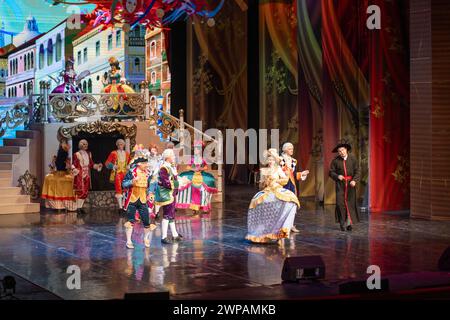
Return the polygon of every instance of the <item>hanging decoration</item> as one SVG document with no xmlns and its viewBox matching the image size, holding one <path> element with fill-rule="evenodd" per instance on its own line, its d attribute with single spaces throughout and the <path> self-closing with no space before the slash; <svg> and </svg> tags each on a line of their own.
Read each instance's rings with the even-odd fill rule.
<svg viewBox="0 0 450 320">
<path fill-rule="evenodd" d="M 82 1 L 66 0 L 54 0 L 53 5 L 65 4 L 68 5 L 75 5 L 92 4 L 96 5 L 94 11 L 86 16 L 88 20 L 93 27 L 100 25 L 109 26 L 119 22 L 128 25 L 132 28 L 139 23 L 149 28 L 166 28 L 170 24 L 180 20 L 185 19 L 191 16 L 196 16 L 206 20 L 209 26 L 214 26 L 215 22 L 213 18 L 222 9 L 225 0 L 213 0 L 209 1 L 203 0 L 86 0 Z"/>
</svg>

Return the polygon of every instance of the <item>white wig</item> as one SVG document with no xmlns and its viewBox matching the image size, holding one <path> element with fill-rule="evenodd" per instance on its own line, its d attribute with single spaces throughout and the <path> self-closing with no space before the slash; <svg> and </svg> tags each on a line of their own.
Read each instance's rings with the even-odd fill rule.
<svg viewBox="0 0 450 320">
<path fill-rule="evenodd" d="M 284 152 L 288 149 L 286 148 L 292 147 L 293 149 L 293 144 L 289 142 L 285 142 L 287 143 L 284 143 L 282 147 L 282 151 Z"/>
<path fill-rule="evenodd" d="M 78 146 L 81 150 L 81 146 L 85 144 L 86 145 L 88 145 L 88 141 L 84 139 L 83 139 L 79 141 Z"/>
<path fill-rule="evenodd" d="M 125 145 L 126 144 L 124 140 L 122 139 L 118 139 L 116 142 L 116 146 L 117 146 L 122 143 L 123 144 Z"/>
<path fill-rule="evenodd" d="M 162 154 L 162 155 L 163 160 L 165 160 L 170 157 L 175 158 L 175 154 L 173 149 L 165 149 Z"/>
</svg>

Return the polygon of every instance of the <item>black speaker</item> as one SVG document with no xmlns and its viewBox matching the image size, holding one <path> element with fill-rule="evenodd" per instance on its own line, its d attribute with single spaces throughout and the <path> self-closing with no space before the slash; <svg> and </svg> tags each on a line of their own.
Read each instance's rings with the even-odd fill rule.
<svg viewBox="0 0 450 320">
<path fill-rule="evenodd" d="M 283 281 L 292 281 L 318 279 L 323 279 L 325 276 L 325 265 L 321 257 L 322 256 L 303 256 L 301 257 L 289 257 L 285 259 L 282 271 L 281 277 Z"/>
<path fill-rule="evenodd" d="M 125 293 L 124 298 L 124 300 L 152 300 L 156 301 L 169 300 L 170 298 L 170 294 L 167 290 L 167 292 L 160 292 L 140 293 Z"/>
<path fill-rule="evenodd" d="M 438 262 L 438 269 L 441 271 L 450 271 L 450 247 L 448 247 L 442 254 Z"/>
<path fill-rule="evenodd" d="M 373 289 L 371 290 L 368 288 L 366 280 L 356 281 L 350 281 L 339 285 L 339 293 L 342 294 L 354 294 L 377 293 L 384 293 L 389 292 L 389 280 L 387 279 L 382 279 L 380 280 L 381 288 L 379 289 Z"/>
</svg>

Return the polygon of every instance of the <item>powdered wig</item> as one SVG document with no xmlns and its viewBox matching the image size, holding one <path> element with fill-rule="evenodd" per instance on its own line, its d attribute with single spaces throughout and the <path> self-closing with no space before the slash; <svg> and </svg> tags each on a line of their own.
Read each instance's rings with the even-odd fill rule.
<svg viewBox="0 0 450 320">
<path fill-rule="evenodd" d="M 88 141 L 84 139 L 80 140 L 78 144 L 78 148 L 81 149 L 83 145 L 89 146 L 88 145 Z"/>
<path fill-rule="evenodd" d="M 162 156 L 163 160 L 165 160 L 170 157 L 175 158 L 175 154 L 173 150 L 174 149 L 165 149 L 163 153 L 162 152 Z"/>
<path fill-rule="evenodd" d="M 126 145 L 125 141 L 123 139 L 119 139 L 116 141 L 116 145 L 118 148 L 119 144 L 121 144 Z"/>
<path fill-rule="evenodd" d="M 273 158 L 276 162 L 277 163 L 279 163 L 280 159 L 280 155 L 279 157 L 278 152 L 275 148 L 270 148 L 272 149 L 265 150 L 263 154 L 264 161 L 266 164 L 269 158 Z"/>
<path fill-rule="evenodd" d="M 284 143 L 282 147 L 282 151 L 284 152 L 288 149 L 286 148 L 292 147 L 293 149 L 293 144 L 289 142 L 285 142 L 287 143 Z"/>
</svg>

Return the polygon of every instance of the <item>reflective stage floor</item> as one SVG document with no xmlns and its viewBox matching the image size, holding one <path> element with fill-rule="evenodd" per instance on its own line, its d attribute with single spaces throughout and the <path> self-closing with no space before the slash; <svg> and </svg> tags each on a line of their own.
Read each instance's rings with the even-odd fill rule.
<svg viewBox="0 0 450 320">
<path fill-rule="evenodd" d="M 302 208 L 296 218 L 296 225 L 301 232 L 293 235 L 281 245 L 252 245 L 244 240 L 246 232 L 246 214 L 249 201 L 257 189 L 247 186 L 227 186 L 225 204 L 215 208 L 210 217 L 193 219 L 189 223 L 184 215 L 179 218 L 178 227 L 185 240 L 177 245 L 161 245 L 159 226 L 153 233 L 151 249 L 145 249 L 142 243 L 142 226 L 135 228 L 135 250 L 125 249 L 124 219 L 115 212 L 100 210 L 90 212 L 84 216 L 73 214 L 42 213 L 38 215 L 0 217 L 0 266 L 64 299 L 121 299 L 125 293 L 170 291 L 172 299 L 278 299 L 332 295 L 337 293 L 337 284 L 351 278 L 365 278 L 368 265 L 379 265 L 383 276 L 399 274 L 398 284 L 433 281 L 434 277 L 441 279 L 449 276 L 445 273 L 429 273 L 437 270 L 437 262 L 444 249 L 450 245 L 450 222 L 427 221 L 410 219 L 407 213 L 399 214 L 372 214 L 362 213 L 363 221 L 355 227 L 354 232 L 340 232 L 334 221 L 334 207 L 318 207 L 314 202 L 302 201 Z M 320 282 L 282 285 L 280 276 L 283 262 L 287 256 L 321 255 L 326 265 L 326 279 Z M 81 270 L 81 289 L 69 290 L 67 286 L 67 267 L 77 265 Z"/>
</svg>

